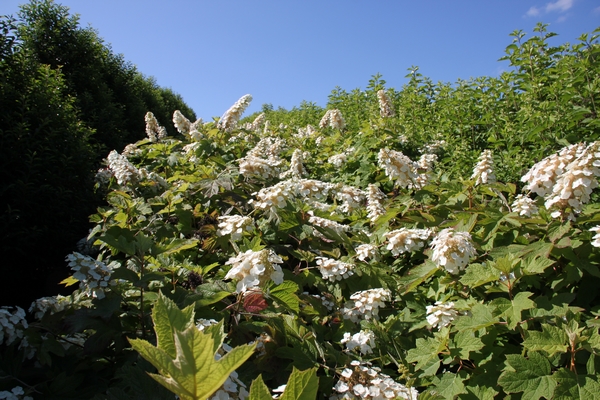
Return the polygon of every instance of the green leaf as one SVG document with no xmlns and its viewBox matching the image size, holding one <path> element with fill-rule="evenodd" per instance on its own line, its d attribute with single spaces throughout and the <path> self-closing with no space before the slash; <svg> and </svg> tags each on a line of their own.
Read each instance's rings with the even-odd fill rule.
<svg viewBox="0 0 600 400">
<path fill-rule="evenodd" d="M 154 323 L 154 327 L 157 337 L 157 346 L 175 359 L 176 355 L 174 337 L 174 330 L 182 331 L 194 326 L 194 305 L 186 307 L 184 310 L 180 310 L 174 302 L 160 292 L 152 312 L 152 316 Z"/>
<path fill-rule="evenodd" d="M 262 378 L 262 375 L 260 375 L 255 379 L 253 380 L 250 387 L 249 396 L 248 400 L 272 400 L 272 397 L 268 388 L 265 384 Z"/>
<path fill-rule="evenodd" d="M 545 257 L 541 257 L 528 257 L 521 262 L 521 265 L 524 275 L 529 275 L 540 274 L 544 272 L 547 268 L 555 264 L 555 261 Z"/>
<path fill-rule="evenodd" d="M 534 400 L 542 398 L 551 399 L 556 387 L 556 382 L 551 375 L 551 365 L 547 358 L 536 352 L 529 352 L 529 359 L 517 354 L 507 354 L 506 367 L 498 379 L 498 384 L 508 393 L 516 393 L 523 392 L 523 398 Z"/>
<path fill-rule="evenodd" d="M 504 310 L 500 316 L 500 317 L 505 318 L 508 324 L 508 329 L 514 329 L 522 320 L 522 311 L 530 309 L 535 307 L 534 301 L 528 298 L 534 294 L 530 292 L 520 292 L 509 302 L 509 307 Z"/>
<path fill-rule="evenodd" d="M 199 243 L 198 239 L 184 239 L 174 238 L 169 242 L 165 244 L 161 245 L 155 245 L 153 248 L 151 253 L 155 256 L 161 254 L 172 254 L 180 252 L 184 250 L 196 247 Z"/>
<path fill-rule="evenodd" d="M 272 287 L 269 292 L 269 296 L 273 298 L 284 305 L 291 310 L 297 313 L 299 312 L 299 299 L 295 293 L 299 290 L 298 286 L 295 282 L 286 280 L 280 284 Z"/>
<path fill-rule="evenodd" d="M 484 347 L 484 344 L 480 338 L 475 336 L 475 332 L 468 330 L 457 332 L 452 340 L 453 346 L 451 349 L 452 353 L 458 353 L 458 356 L 462 359 L 469 359 L 469 353 L 478 351 Z"/>
<path fill-rule="evenodd" d="M 449 328 L 445 328 L 438 332 L 434 338 L 418 338 L 416 341 L 416 346 L 408 351 L 407 356 L 407 362 L 416 362 L 415 370 L 423 370 L 422 376 L 431 376 L 435 375 L 439 367 L 440 363 L 439 353 L 445 350 L 448 343 Z"/>
<path fill-rule="evenodd" d="M 426 262 L 412 269 L 403 277 L 399 281 L 400 285 L 399 289 L 405 294 L 409 293 L 430 277 L 435 274 L 438 269 L 437 265 L 429 260 L 426 261 Z"/>
<path fill-rule="evenodd" d="M 473 288 L 486 284 L 486 283 L 498 281 L 501 275 L 501 274 L 497 269 L 484 265 L 477 263 L 469 264 L 460 280 L 463 285 Z"/>
<path fill-rule="evenodd" d="M 574 399 L 587 400 L 596 400 L 600 399 L 600 386 L 597 376 L 583 375 L 575 374 L 575 373 L 564 368 L 560 368 L 553 376 L 558 383 L 556 390 L 554 400 L 570 400 Z"/>
<path fill-rule="evenodd" d="M 284 392 L 279 399 L 284 400 L 312 400 L 316 399 L 319 379 L 316 374 L 316 368 L 312 368 L 304 371 L 299 371 L 294 366 L 292 373 L 289 378 Z"/>
<path fill-rule="evenodd" d="M 212 336 L 200 331 L 194 326 L 182 332 L 176 331 L 174 336 L 175 340 L 176 357 L 172 358 L 163 350 L 153 346 L 141 339 L 134 339 L 130 340 L 132 347 L 157 368 L 160 374 L 150 374 L 155 380 L 183 399 L 202 400 L 206 399 L 221 387 L 229 375 L 252 355 L 255 345 L 244 345 L 236 347 L 219 360 L 215 360 L 215 341 Z"/>
<path fill-rule="evenodd" d="M 491 387 L 479 386 L 472 387 L 468 385 L 466 388 L 467 394 L 459 397 L 462 400 L 493 400 L 498 392 L 498 391 Z"/>
<path fill-rule="evenodd" d="M 485 327 L 490 326 L 498 322 L 498 318 L 496 318 L 492 315 L 491 306 L 486 305 L 482 304 L 477 304 L 471 308 L 470 315 L 465 315 L 460 317 L 456 319 L 455 327 L 457 331 L 466 330 L 464 329 L 474 330 L 478 330 Z"/>
<path fill-rule="evenodd" d="M 437 375 L 433 380 L 432 383 L 435 389 L 429 389 L 444 397 L 443 398 L 452 400 L 456 398 L 460 394 L 466 394 L 467 392 L 463 383 L 463 382 L 467 377 L 467 375 L 463 370 L 458 373 L 445 372 L 440 379 Z"/>
<path fill-rule="evenodd" d="M 523 343 L 523 346 L 530 351 L 542 351 L 551 356 L 556 353 L 563 353 L 567 351 L 568 344 L 569 342 L 567 334 L 563 328 L 546 324 L 542 324 L 542 332 L 536 331 L 526 331 L 526 338 Z"/>
</svg>

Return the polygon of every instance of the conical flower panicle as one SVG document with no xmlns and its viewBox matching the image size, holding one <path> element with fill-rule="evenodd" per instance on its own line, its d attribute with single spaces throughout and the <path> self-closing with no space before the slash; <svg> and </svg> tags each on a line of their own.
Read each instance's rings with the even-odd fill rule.
<svg viewBox="0 0 600 400">
<path fill-rule="evenodd" d="M 492 183 L 496 182 L 496 178 L 494 170 L 494 165 L 491 150 L 485 149 L 479 157 L 479 160 L 474 169 L 471 179 L 475 179 L 475 185 Z"/>
<path fill-rule="evenodd" d="M 231 132 L 236 126 L 241 116 L 249 105 L 252 100 L 252 96 L 248 94 L 243 96 L 231 107 L 226 111 L 220 119 L 217 124 L 217 128 L 227 132 Z"/>
<path fill-rule="evenodd" d="M 395 181 L 395 185 L 404 188 L 409 187 L 417 182 L 418 178 L 417 170 L 418 166 L 416 163 L 411 160 L 401 152 L 387 149 L 380 149 L 378 156 L 378 162 L 380 167 L 384 168 L 386 176 Z"/>
<path fill-rule="evenodd" d="M 319 124 L 320 128 L 324 128 L 328 126 L 332 128 L 342 130 L 345 126 L 345 122 L 340 111 L 336 109 L 328 110 L 322 118 Z"/>
<path fill-rule="evenodd" d="M 159 125 L 157 120 L 152 112 L 147 112 L 145 116 L 146 128 L 146 133 L 148 137 L 151 142 L 155 142 L 167 136 L 167 132 L 165 128 Z"/>
<path fill-rule="evenodd" d="M 378 99 L 379 103 L 381 117 L 386 118 L 392 117 L 396 115 L 391 100 L 383 89 L 377 92 Z"/>
</svg>

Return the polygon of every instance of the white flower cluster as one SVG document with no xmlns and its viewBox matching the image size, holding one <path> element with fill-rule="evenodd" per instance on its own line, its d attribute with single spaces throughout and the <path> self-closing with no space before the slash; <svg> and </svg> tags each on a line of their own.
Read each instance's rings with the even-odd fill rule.
<svg viewBox="0 0 600 400">
<path fill-rule="evenodd" d="M 343 129 L 345 126 L 345 122 L 340 111 L 336 109 L 328 110 L 322 118 L 319 124 L 320 128 L 324 128 L 328 126 L 334 129 Z"/>
<path fill-rule="evenodd" d="M 339 168 L 344 164 L 346 163 L 347 159 L 347 157 L 345 153 L 339 153 L 341 154 L 336 154 L 329 157 L 327 162 L 333 165 L 337 168 Z"/>
<path fill-rule="evenodd" d="M 385 233 L 387 234 L 383 235 L 388 239 L 387 249 L 391 251 L 394 257 L 406 252 L 411 252 L 422 248 L 431 235 L 432 233 L 430 229 L 417 229 L 402 228 Z"/>
<path fill-rule="evenodd" d="M 179 110 L 175 110 L 173 114 L 173 118 L 172 119 L 175 127 L 178 131 L 180 133 L 184 135 L 184 136 L 189 134 L 190 130 L 191 130 L 192 124 Z"/>
<path fill-rule="evenodd" d="M 136 144 L 134 143 L 127 144 L 121 153 L 122 155 L 127 157 L 128 158 L 141 155 L 142 154 L 142 150 L 138 148 Z"/>
<path fill-rule="evenodd" d="M 341 224 L 332 220 L 316 216 L 314 216 L 312 211 L 307 212 L 311 215 L 308 222 L 314 225 L 319 227 L 331 229 L 339 234 L 349 231 L 351 227 L 347 225 Z"/>
<path fill-rule="evenodd" d="M 352 186 L 346 185 L 337 185 L 335 188 L 335 198 L 342 201 L 342 203 L 339 207 L 340 212 L 351 212 L 361 207 L 366 198 L 366 195 L 364 191 L 358 188 Z"/>
<path fill-rule="evenodd" d="M 571 145 L 562 149 L 557 153 L 545 158 L 539 162 L 533 165 L 531 169 L 521 178 L 522 182 L 527 183 L 523 190 L 531 191 L 542 197 L 545 197 L 552 193 L 552 189 L 555 184 L 558 177 L 564 173 L 568 165 L 578 157 L 586 147 L 583 143 Z"/>
<path fill-rule="evenodd" d="M 350 296 L 350 301 L 348 301 L 342 310 L 342 313 L 345 319 L 349 319 L 354 322 L 357 322 L 362 319 L 368 320 L 373 319 L 378 319 L 379 308 L 386 306 L 384 302 L 390 300 L 391 293 L 389 290 L 381 288 L 377 288 L 356 292 Z"/>
<path fill-rule="evenodd" d="M 270 158 L 279 158 L 280 153 L 282 152 L 286 145 L 285 140 L 278 138 L 266 137 L 259 140 L 260 141 L 246 154 L 257 157 Z"/>
<path fill-rule="evenodd" d="M 358 333 L 352 335 L 348 332 L 345 332 L 342 341 L 341 339 L 341 344 L 345 344 L 348 351 L 351 351 L 358 348 L 361 354 L 366 355 L 372 353 L 374 348 L 376 347 L 375 340 L 375 335 L 373 331 L 367 330 L 362 330 Z"/>
<path fill-rule="evenodd" d="M 295 149 L 292 155 L 290 163 L 290 169 L 280 175 L 280 178 L 285 178 L 289 176 L 293 178 L 301 178 L 302 176 L 308 174 L 303 164 L 304 160 L 303 152 L 299 149 Z"/>
<path fill-rule="evenodd" d="M 341 372 L 341 376 L 339 380 L 333 388 L 338 394 L 330 396 L 330 400 L 339 400 L 343 399 L 352 400 L 356 399 L 375 400 L 390 400 L 394 399 L 417 400 L 419 394 L 416 389 L 407 387 L 395 381 L 387 375 L 380 372 L 380 368 L 372 367 L 370 363 L 362 363 L 355 360 L 351 362 L 351 368 L 346 368 Z"/>
<path fill-rule="evenodd" d="M 243 96 L 232 106 L 224 113 L 220 119 L 217 124 L 217 128 L 227 132 L 231 131 L 236 127 L 239 120 L 241 116 L 249 105 L 252 100 L 252 96 L 248 94 Z"/>
<path fill-rule="evenodd" d="M 167 136 L 167 132 L 165 128 L 159 125 L 157 120 L 152 112 L 147 112 L 145 116 L 146 128 L 146 133 L 148 137 L 151 142 L 155 142 Z"/>
<path fill-rule="evenodd" d="M 250 129 L 248 130 L 258 131 L 265 122 L 266 117 L 265 114 L 266 113 L 262 113 L 258 115 L 251 124 Z"/>
<path fill-rule="evenodd" d="M 251 217 L 246 217 L 238 215 L 233 215 L 229 216 L 219 216 L 218 219 L 219 221 L 217 233 L 218 236 L 223 236 L 230 235 L 232 241 L 236 241 L 241 239 L 244 231 L 251 231 L 253 227 L 254 222 Z"/>
<path fill-rule="evenodd" d="M 492 183 L 496 182 L 496 178 L 494 170 L 494 164 L 491 151 L 492 150 L 486 149 L 481 154 L 472 174 L 471 179 L 475 179 L 475 185 Z"/>
<path fill-rule="evenodd" d="M 111 275 L 114 268 L 118 266 L 117 261 L 107 265 L 102 262 L 76 252 L 65 257 L 68 264 L 74 272 L 73 277 L 80 281 L 80 289 L 89 296 L 100 299 L 105 297 L 104 291 L 109 285 L 114 285 L 115 281 L 111 281 Z"/>
<path fill-rule="evenodd" d="M 595 233 L 595 234 L 592 239 L 591 244 L 592 246 L 596 247 L 600 247 L 600 226 L 596 226 L 589 229 L 589 231 L 591 231 Z"/>
<path fill-rule="evenodd" d="M 538 208 L 535 203 L 532 199 L 522 194 L 516 195 L 516 197 L 512 205 L 512 211 L 517 213 L 521 216 L 529 217 L 533 215 L 538 213 Z"/>
<path fill-rule="evenodd" d="M 369 184 L 367 194 L 367 205 L 368 217 L 373 224 L 381 215 L 385 214 L 385 209 L 383 205 L 383 202 L 386 198 L 385 194 L 374 184 Z"/>
<path fill-rule="evenodd" d="M 442 149 L 444 148 L 446 144 L 446 140 L 435 140 L 427 144 L 418 151 L 423 154 L 433 154 L 437 153 Z"/>
<path fill-rule="evenodd" d="M 21 308 L 17 306 L 14 311 L 10 311 L 11 307 L 0 307 L 0 344 L 5 343 L 8 345 L 12 344 L 17 338 L 23 338 L 23 328 L 28 328 L 25 311 Z"/>
<path fill-rule="evenodd" d="M 438 327 L 439 330 L 444 327 L 449 325 L 459 314 L 454 308 L 454 303 L 452 302 L 445 303 L 438 301 L 433 305 L 428 305 L 426 308 L 427 315 L 426 319 L 429 325 L 433 327 L 433 328 Z"/>
<path fill-rule="evenodd" d="M 380 113 L 381 117 L 385 118 L 392 117 L 396 115 L 391 100 L 383 89 L 377 92 L 378 102 L 379 100 Z"/>
<path fill-rule="evenodd" d="M 57 295 L 52 297 L 43 297 L 36 300 L 32 303 L 28 311 L 31 312 L 35 312 L 34 317 L 38 320 L 42 319 L 45 314 L 49 311 L 51 315 L 64 310 L 71 305 L 71 298 L 60 295 Z"/>
<path fill-rule="evenodd" d="M 330 183 L 317 180 L 309 179 L 302 179 L 295 181 L 296 190 L 299 196 L 310 199 L 319 200 L 326 200 L 329 194 L 335 190 L 335 185 Z"/>
<path fill-rule="evenodd" d="M 259 191 L 251 194 L 257 198 L 249 200 L 248 204 L 253 204 L 255 208 L 261 209 L 267 212 L 270 216 L 270 218 L 278 218 L 277 209 L 285 207 L 288 201 L 293 200 L 296 196 L 295 187 L 290 180 L 280 182 L 273 186 L 264 188 Z"/>
<path fill-rule="evenodd" d="M 240 173 L 247 178 L 254 176 L 259 176 L 266 179 L 279 176 L 280 174 L 280 167 L 283 161 L 283 160 L 276 158 L 265 159 L 249 155 L 238 160 Z"/>
<path fill-rule="evenodd" d="M 213 319 L 207 319 L 201 318 L 196 321 L 196 328 L 201 331 L 204 331 L 204 329 L 210 326 L 214 325 L 218 323 L 219 322 Z"/>
<path fill-rule="evenodd" d="M 225 279 L 234 279 L 238 281 L 236 287 L 237 293 L 242 293 L 252 288 L 260 286 L 270 279 L 276 284 L 281 284 L 283 281 L 283 272 L 279 265 L 284 261 L 272 250 L 268 249 L 264 249 L 259 251 L 247 250 L 247 251 L 229 259 L 225 265 L 232 265 L 232 267 L 225 276 Z"/>
<path fill-rule="evenodd" d="M 297 133 L 295 136 L 300 139 L 308 138 L 312 136 L 315 132 L 315 130 L 313 126 L 309 124 L 304 128 L 298 128 Z"/>
<path fill-rule="evenodd" d="M 584 204 L 589 202 L 592 191 L 599 186 L 597 179 L 600 175 L 600 141 L 591 144 L 581 151 L 574 160 L 567 165 L 563 173 L 558 176 L 555 184 L 552 189 L 552 193 L 546 197 L 545 206 L 548 210 L 552 211 L 551 216 L 555 218 L 565 215 L 571 220 L 575 219 L 575 213 L 581 212 Z"/>
<path fill-rule="evenodd" d="M 10 392 L 8 391 L 0 391 L 0 399 L 13 400 L 32 400 L 34 399 L 30 396 L 22 396 L 25 394 L 24 390 L 21 386 L 17 386 L 13 388 L 12 388 Z"/>
<path fill-rule="evenodd" d="M 317 266 L 322 275 L 324 279 L 332 281 L 341 280 L 350 276 L 354 274 L 352 270 L 355 266 L 353 264 L 344 262 L 337 260 L 320 256 L 316 258 Z"/>
<path fill-rule="evenodd" d="M 444 267 L 450 274 L 456 274 L 461 270 L 465 268 L 468 263 L 470 258 L 476 254 L 476 252 L 471 239 L 471 235 L 467 232 L 459 232 L 455 231 L 451 228 L 446 228 L 438 233 L 431 243 L 433 251 L 432 260 L 439 267 Z"/>
<path fill-rule="evenodd" d="M 132 164 L 129 161 L 125 156 L 121 155 L 116 151 L 112 150 L 107 157 L 108 168 L 112 171 L 119 185 L 125 185 L 131 183 L 133 184 L 139 181 L 141 177 L 139 170 Z"/>
<path fill-rule="evenodd" d="M 358 259 L 362 261 L 366 261 L 367 258 L 373 259 L 377 257 L 378 252 L 378 248 L 375 246 L 371 244 L 361 244 L 355 248 L 356 254 Z"/>
<path fill-rule="evenodd" d="M 413 187 L 419 189 L 424 187 L 430 179 L 430 175 L 434 164 L 437 161 L 438 157 L 436 154 L 423 154 L 416 163 L 418 175 L 415 184 L 409 187 Z"/>
<path fill-rule="evenodd" d="M 395 185 L 402 187 L 408 187 L 415 184 L 418 178 L 417 171 L 417 164 L 411 160 L 401 152 L 393 150 L 381 149 L 378 155 L 378 162 L 380 167 L 384 168 L 386 174 L 391 180 L 395 180 Z"/>
<path fill-rule="evenodd" d="M 310 295 L 310 296 L 320 300 L 322 304 L 328 311 L 332 311 L 335 307 L 335 303 L 326 296 L 324 295 L 319 295 L 313 294 L 315 295 Z M 307 291 L 302 294 L 309 295 Z M 328 296 L 333 297 L 330 293 Z"/>
</svg>

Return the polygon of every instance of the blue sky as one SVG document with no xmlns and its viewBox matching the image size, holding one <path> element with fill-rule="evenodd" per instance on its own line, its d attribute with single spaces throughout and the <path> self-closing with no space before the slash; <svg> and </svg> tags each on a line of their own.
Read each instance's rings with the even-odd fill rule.
<svg viewBox="0 0 600 400">
<path fill-rule="evenodd" d="M 252 1 L 230 0 L 211 1 L 197 0 L 63 0 L 58 2 L 79 15 L 81 26 L 91 25 L 116 53 L 121 53 L 145 75 L 154 77 L 159 85 L 172 88 L 205 120 L 221 115 L 239 98 L 248 92 L 254 99 L 246 114 L 259 110 L 262 104 L 269 103 L 289 109 L 306 99 L 324 107 L 331 90 L 338 86 L 348 91 L 366 86 L 371 76 L 379 72 L 387 82 L 386 86 L 400 89 L 406 81 L 407 70 L 413 65 L 418 66 L 421 73 L 435 81 L 453 82 L 480 76 L 497 76 L 508 67 L 508 62 L 497 62 L 513 39 L 508 34 L 519 29 L 531 35 L 537 22 L 549 23 L 548 30 L 559 34 L 551 43 L 577 42 L 577 37 L 600 26 L 600 0 L 448 0 L 444 1 L 372 0 L 260 0 Z M 0 0 L 0 15 L 15 14 L 23 0 Z"/>
</svg>

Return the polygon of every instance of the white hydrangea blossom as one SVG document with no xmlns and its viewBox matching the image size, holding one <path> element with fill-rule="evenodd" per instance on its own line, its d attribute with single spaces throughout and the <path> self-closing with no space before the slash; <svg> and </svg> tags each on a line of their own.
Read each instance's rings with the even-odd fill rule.
<svg viewBox="0 0 600 400">
<path fill-rule="evenodd" d="M 312 125 L 308 124 L 305 128 L 298 128 L 297 132 L 298 133 L 294 136 L 301 139 L 308 138 L 314 135 L 315 131 L 314 127 Z"/>
<path fill-rule="evenodd" d="M 330 294 L 324 295 L 315 295 L 317 294 L 310 295 L 307 291 L 302 294 L 309 295 L 315 298 L 320 300 L 324 307 L 329 311 L 333 311 L 335 307 L 335 302 L 331 301 L 329 297 L 334 297 Z"/>
<path fill-rule="evenodd" d="M 417 229 L 401 228 L 386 233 L 384 236 L 388 239 L 387 249 L 391 251 L 394 257 L 406 252 L 411 252 L 422 248 L 433 232 L 429 229 Z"/>
<path fill-rule="evenodd" d="M 390 179 L 395 181 L 395 186 L 408 187 L 415 184 L 418 178 L 416 163 L 411 160 L 401 152 L 393 150 L 381 149 L 378 155 L 378 163 L 380 167 L 384 168 L 386 174 Z"/>
<path fill-rule="evenodd" d="M 354 274 L 352 270 L 354 268 L 353 264 L 344 262 L 337 260 L 320 256 L 316 258 L 317 266 L 323 277 L 323 279 L 334 281 L 338 280 L 339 281 L 350 276 Z"/>
<path fill-rule="evenodd" d="M 378 248 L 375 246 L 371 244 L 361 244 L 355 248 L 356 254 L 358 259 L 364 262 L 368 259 L 373 259 L 377 257 L 378 252 Z"/>
<path fill-rule="evenodd" d="M 425 145 L 421 148 L 419 150 L 420 153 L 425 154 L 433 154 L 437 153 L 444 148 L 446 144 L 446 140 L 435 140 Z"/>
<path fill-rule="evenodd" d="M 436 237 L 432 240 L 431 245 L 433 252 L 431 259 L 435 263 L 440 267 L 444 267 L 450 274 L 456 274 L 460 271 L 465 268 L 468 263 L 470 258 L 476 254 L 476 252 L 471 239 L 471 235 L 467 232 L 459 232 L 455 231 L 451 228 L 446 228 L 439 232 Z"/>
<path fill-rule="evenodd" d="M 383 89 L 377 92 L 378 102 L 379 100 L 380 113 L 381 117 L 385 118 L 392 117 L 396 115 L 391 100 Z"/>
<path fill-rule="evenodd" d="M 0 391 L 0 399 L 13 400 L 32 400 L 34 399 L 30 396 L 22 396 L 25 394 L 24 390 L 21 386 L 17 386 L 13 388 L 12 388 L 10 392 L 8 391 Z"/>
<path fill-rule="evenodd" d="M 295 187 L 291 181 L 282 181 L 275 185 L 270 187 L 263 188 L 259 191 L 252 194 L 256 199 L 251 199 L 248 203 L 253 205 L 256 208 L 264 210 L 268 213 L 270 218 L 278 218 L 277 209 L 286 207 L 288 201 L 292 201 L 296 196 L 296 192 Z"/>
<path fill-rule="evenodd" d="M 532 199 L 522 194 L 516 195 L 516 197 L 512 205 L 512 211 L 517 213 L 521 216 L 529 217 L 533 215 L 538 213 L 538 208 L 535 203 Z"/>
<path fill-rule="evenodd" d="M 101 299 L 105 297 L 104 291 L 110 285 L 117 283 L 111 280 L 112 270 L 118 266 L 118 262 L 113 262 L 107 265 L 100 261 L 96 260 L 91 257 L 82 255 L 76 251 L 66 257 L 69 266 L 74 272 L 73 277 L 80 281 L 80 288 L 86 295 Z"/>
<path fill-rule="evenodd" d="M 341 376 L 339 380 L 333 388 L 336 393 L 331 396 L 329 400 L 352 400 L 356 399 L 375 400 L 396 399 L 417 400 L 419 394 L 417 390 L 411 387 L 410 388 L 395 381 L 385 374 L 377 367 L 372 367 L 370 363 L 363 363 L 353 360 L 350 368 L 346 368 L 341 372 Z"/>
<path fill-rule="evenodd" d="M 226 111 L 220 119 L 217 124 L 217 128 L 227 132 L 232 131 L 236 127 L 239 120 L 241 116 L 249 105 L 252 100 L 252 96 L 249 94 L 243 96 L 232 106 Z"/>
<path fill-rule="evenodd" d="M 382 215 L 384 215 L 386 211 L 383 205 L 383 202 L 386 198 L 385 194 L 374 184 L 369 184 L 367 194 L 367 206 L 368 216 L 369 220 L 373 223 Z"/>
<path fill-rule="evenodd" d="M 38 320 L 42 319 L 45 314 L 49 311 L 51 315 L 63 311 L 71 305 L 71 298 L 60 295 L 57 295 L 52 297 L 43 297 L 36 300 L 32 303 L 28 311 L 31 312 L 35 312 L 34 317 Z"/>
<path fill-rule="evenodd" d="M 343 308 L 342 311 L 343 317 L 352 321 L 357 322 L 362 319 L 368 320 L 373 319 L 378 319 L 379 308 L 384 307 L 385 306 L 385 302 L 390 300 L 391 293 L 389 290 L 381 288 L 377 288 L 357 292 L 351 295 L 350 299 Z"/>
<path fill-rule="evenodd" d="M 236 287 L 237 293 L 242 293 L 252 288 L 260 286 L 270 279 L 276 284 L 281 284 L 283 281 L 283 272 L 279 264 L 284 262 L 273 250 L 268 249 L 264 249 L 259 251 L 247 250 L 247 251 L 229 259 L 225 265 L 232 265 L 232 267 L 225 276 L 225 279 L 234 279 L 238 281 Z"/>
<path fill-rule="evenodd" d="M 438 300 L 434 305 L 428 305 L 426 308 L 427 315 L 426 319 L 429 325 L 434 328 L 436 327 L 440 329 L 448 325 L 460 314 L 455 310 L 453 302 L 444 303 Z"/>
<path fill-rule="evenodd" d="M 5 343 L 8 345 L 12 344 L 17 338 L 23 338 L 23 329 L 28 328 L 25 311 L 21 308 L 17 306 L 13 311 L 9 311 L 14 307 L 0 307 L 0 344 Z"/>
<path fill-rule="evenodd" d="M 303 152 L 299 149 L 295 149 L 292 155 L 290 163 L 290 169 L 280 175 L 280 178 L 285 178 L 289 176 L 293 178 L 301 178 L 302 176 L 308 174 L 303 164 L 304 160 Z"/>
<path fill-rule="evenodd" d="M 543 197 L 545 197 L 552 193 L 552 189 L 554 186 L 558 177 L 563 174 L 569 164 L 573 161 L 585 150 L 585 145 L 581 143 L 568 146 L 562 149 L 557 153 L 547 157 L 534 165 L 520 180 L 526 184 L 523 190 L 531 191 Z"/>
<path fill-rule="evenodd" d="M 254 225 L 254 221 L 251 217 L 236 215 L 232 215 L 230 216 L 219 216 L 218 219 L 219 221 L 217 233 L 218 236 L 223 236 L 230 235 L 232 241 L 236 241 L 241 239 L 244 231 L 251 231 Z"/>
<path fill-rule="evenodd" d="M 342 203 L 339 207 L 339 211 L 346 213 L 351 212 L 361 207 L 367 197 L 364 191 L 358 188 L 352 186 L 346 185 L 338 185 L 334 187 L 335 193 L 335 198 L 342 201 Z"/>
<path fill-rule="evenodd" d="M 597 177 L 600 176 L 600 142 L 593 142 L 577 155 L 576 159 L 569 163 L 562 174 L 558 176 L 550 194 L 545 199 L 545 207 L 551 211 L 551 216 L 555 218 L 565 215 L 571 220 L 575 220 L 575 213 L 581 212 L 584 204 L 590 202 L 590 196 L 593 190 L 598 187 L 598 181 Z"/>
<path fill-rule="evenodd" d="M 260 113 L 251 124 L 250 128 L 252 128 L 249 130 L 258 131 L 265 122 L 266 117 L 265 114 L 266 113 Z"/>
<path fill-rule="evenodd" d="M 210 326 L 215 325 L 219 322 L 213 319 L 207 319 L 201 318 L 196 321 L 196 328 L 201 331 L 205 331 L 203 330 Z"/>
<path fill-rule="evenodd" d="M 592 246 L 596 247 L 600 247 L 600 225 L 591 228 L 588 230 L 594 232 L 595 234 L 592 239 L 591 244 Z"/>
<path fill-rule="evenodd" d="M 423 154 L 416 163 L 418 176 L 414 185 L 409 185 L 410 188 L 414 187 L 418 189 L 422 188 L 428 183 L 434 163 L 437 161 L 438 157 L 436 154 Z"/>
<path fill-rule="evenodd" d="M 135 143 L 129 143 L 131 144 L 127 144 L 121 153 L 124 156 L 128 158 L 141 155 L 142 151 L 143 150 L 139 149 Z"/>
<path fill-rule="evenodd" d="M 475 179 L 475 185 L 492 183 L 496 182 L 496 178 L 494 170 L 494 164 L 492 156 L 491 150 L 487 149 L 480 154 L 479 160 L 474 169 L 471 179 Z"/>
<path fill-rule="evenodd" d="M 179 110 L 175 110 L 173 114 L 173 118 L 172 119 L 175 127 L 178 131 L 180 133 L 184 135 L 188 135 L 191 129 L 192 124 Z"/>
<path fill-rule="evenodd" d="M 341 344 L 345 344 L 348 351 L 352 351 L 357 348 L 361 354 L 366 355 L 372 353 L 374 348 L 376 347 L 375 340 L 375 335 L 373 331 L 367 330 L 361 330 L 361 331 L 353 335 L 349 332 L 345 332 L 342 341 L 341 339 Z"/>
<path fill-rule="evenodd" d="M 265 137 L 260 140 L 249 152 L 248 150 L 247 156 L 252 156 L 261 158 L 274 159 L 279 159 L 279 156 L 286 146 L 285 140 L 279 138 Z"/>
<path fill-rule="evenodd" d="M 294 182 L 295 187 L 297 192 L 299 196 L 306 198 L 317 200 L 325 200 L 329 196 L 330 192 L 333 192 L 335 188 L 335 185 L 330 183 L 312 179 L 301 179 Z"/>
<path fill-rule="evenodd" d="M 112 171 L 119 185 L 124 185 L 137 183 L 142 178 L 138 169 L 132 164 L 129 161 L 125 156 L 121 155 L 116 151 L 112 150 L 107 157 L 108 168 Z"/>
<path fill-rule="evenodd" d="M 344 164 L 346 163 L 347 159 L 346 153 L 342 153 L 340 154 L 333 155 L 328 158 L 328 162 L 333 165 L 337 168 L 339 168 Z"/>
<path fill-rule="evenodd" d="M 146 133 L 148 137 L 151 142 L 155 142 L 167 136 L 167 132 L 165 128 L 159 125 L 157 120 L 152 112 L 147 112 L 145 116 L 146 128 Z"/>
<path fill-rule="evenodd" d="M 340 233 L 349 231 L 351 228 L 350 226 L 341 224 L 337 222 L 324 218 L 319 217 L 314 215 L 312 211 L 307 212 L 311 215 L 308 222 L 314 225 L 319 227 L 331 229 L 340 234 Z"/>
<path fill-rule="evenodd" d="M 345 126 L 345 122 L 340 111 L 336 109 L 330 109 L 332 110 L 327 110 L 325 114 L 322 118 L 319 124 L 320 128 L 324 128 L 328 126 L 334 129 L 343 129 Z"/>
<path fill-rule="evenodd" d="M 280 167 L 283 162 L 283 160 L 276 158 L 265 159 L 250 155 L 248 155 L 238 160 L 240 173 L 246 178 L 249 178 L 255 176 L 259 176 L 266 179 L 279 176 L 280 174 Z"/>
</svg>

